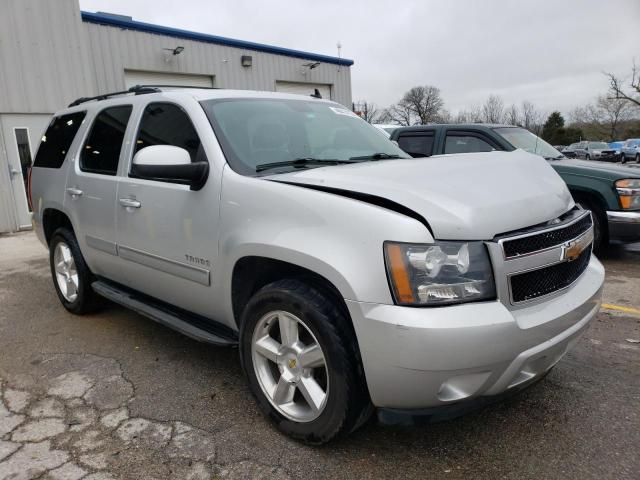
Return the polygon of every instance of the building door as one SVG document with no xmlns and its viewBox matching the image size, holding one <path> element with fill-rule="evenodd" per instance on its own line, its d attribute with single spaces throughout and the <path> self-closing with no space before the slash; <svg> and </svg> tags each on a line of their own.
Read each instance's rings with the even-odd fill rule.
<svg viewBox="0 0 640 480">
<path fill-rule="evenodd" d="M 0 115 L 0 122 L 1 130 L 0 156 L 0 232 L 14 231 L 31 228 L 31 219 L 26 194 L 27 171 L 31 164 L 40 138 L 50 119 L 50 115 Z"/>
<path fill-rule="evenodd" d="M 323 99 L 331 100 L 331 86 L 327 84 L 322 84 L 298 82 L 277 81 L 275 86 L 277 92 L 297 94 L 307 96 L 314 94 L 316 89 L 318 90 Z"/>
<path fill-rule="evenodd" d="M 137 70 L 124 70 L 126 89 L 136 85 L 174 85 L 181 86 L 204 87 L 208 88 L 213 87 L 213 76 L 209 75 L 191 74 L 182 73 L 164 72 L 145 71 Z"/>
</svg>

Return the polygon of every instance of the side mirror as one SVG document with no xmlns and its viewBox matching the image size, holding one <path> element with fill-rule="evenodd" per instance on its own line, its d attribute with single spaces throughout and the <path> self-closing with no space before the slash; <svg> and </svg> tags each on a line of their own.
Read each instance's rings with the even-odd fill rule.
<svg viewBox="0 0 640 480">
<path fill-rule="evenodd" d="M 191 190 L 200 190 L 204 185 L 208 175 L 209 166 L 207 161 L 192 162 L 189 153 L 184 148 L 168 145 L 154 145 L 142 149 L 136 153 L 133 159 L 131 170 L 131 175 L 136 178 L 190 185 Z"/>
</svg>

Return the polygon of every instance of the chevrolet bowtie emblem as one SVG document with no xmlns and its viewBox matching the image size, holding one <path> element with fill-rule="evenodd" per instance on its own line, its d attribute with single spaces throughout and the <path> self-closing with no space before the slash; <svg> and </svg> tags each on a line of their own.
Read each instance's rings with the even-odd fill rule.
<svg viewBox="0 0 640 480">
<path fill-rule="evenodd" d="M 562 252 L 562 260 L 567 261 L 572 261 L 576 260 L 585 249 L 590 246 L 593 240 L 593 230 L 589 229 L 591 230 L 588 231 L 580 237 L 564 244 Z"/>
</svg>

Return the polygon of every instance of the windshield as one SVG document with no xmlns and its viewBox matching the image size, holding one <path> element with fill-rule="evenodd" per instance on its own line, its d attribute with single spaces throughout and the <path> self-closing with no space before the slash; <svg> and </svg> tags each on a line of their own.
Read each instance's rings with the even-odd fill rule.
<svg viewBox="0 0 640 480">
<path fill-rule="evenodd" d="M 607 149 L 610 147 L 604 142 L 589 142 L 589 144 L 588 144 L 590 149 Z"/>
<path fill-rule="evenodd" d="M 337 104 L 312 100 L 237 98 L 239 99 L 210 100 L 201 102 L 220 142 L 226 157 L 234 170 L 245 175 L 254 175 L 259 171 L 267 170 L 266 166 L 277 163 L 280 171 L 289 171 L 296 168 L 310 168 L 350 161 L 367 161 L 394 158 L 410 158 L 404 152 L 372 126 L 347 109 Z M 274 164 L 274 170 L 268 173 L 278 173 Z"/>
<path fill-rule="evenodd" d="M 522 149 L 528 152 L 543 156 L 544 158 L 551 159 L 559 158 L 564 156 L 559 151 L 543 140 L 524 128 L 516 127 L 502 127 L 493 129 L 515 147 Z"/>
</svg>

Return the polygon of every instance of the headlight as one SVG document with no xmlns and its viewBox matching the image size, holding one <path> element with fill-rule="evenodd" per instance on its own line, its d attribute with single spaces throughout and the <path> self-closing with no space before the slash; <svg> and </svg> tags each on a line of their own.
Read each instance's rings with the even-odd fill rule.
<svg viewBox="0 0 640 480">
<path fill-rule="evenodd" d="M 640 179 L 623 179 L 615 182 L 617 192 L 619 196 L 622 208 L 629 210 L 640 209 Z"/>
<path fill-rule="evenodd" d="M 491 265 L 485 245 L 481 242 L 448 242 L 443 241 L 428 245 L 387 242 L 384 243 L 385 261 L 388 276 L 396 303 L 404 305 L 438 305 L 462 303 L 481 300 L 495 299 L 496 294 Z"/>
</svg>

